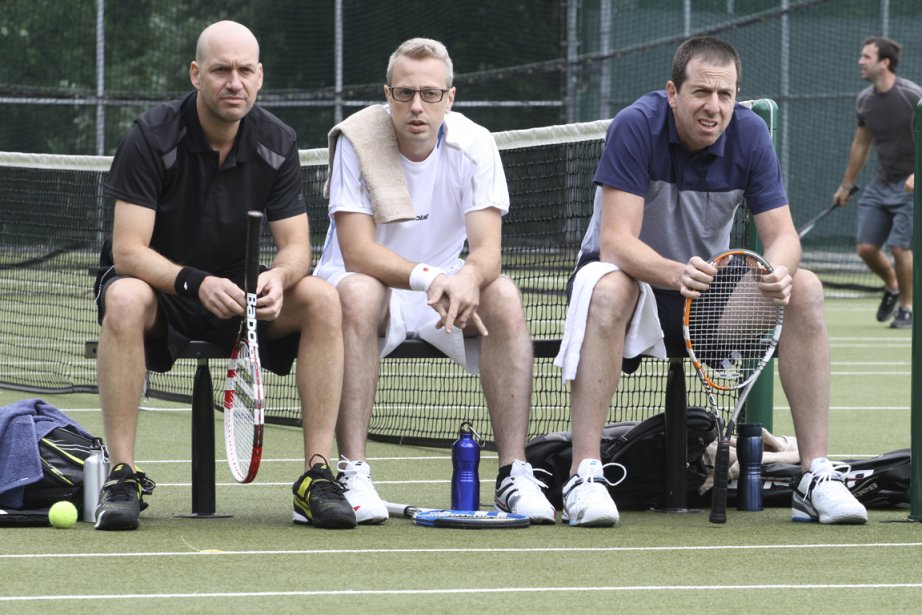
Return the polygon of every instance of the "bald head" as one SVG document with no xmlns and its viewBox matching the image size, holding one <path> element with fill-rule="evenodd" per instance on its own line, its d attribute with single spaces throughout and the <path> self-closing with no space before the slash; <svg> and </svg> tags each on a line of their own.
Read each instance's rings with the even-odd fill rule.
<svg viewBox="0 0 922 615">
<path fill-rule="evenodd" d="M 252 109 L 263 81 L 263 70 L 259 58 L 259 45 L 253 33 L 243 25 L 230 21 L 222 21 L 211 25 L 202 32 L 196 45 L 196 59 L 190 64 L 190 80 L 199 94 L 196 103 L 201 123 L 207 135 L 225 130 L 234 132 L 239 121 Z"/>
<path fill-rule="evenodd" d="M 223 47 L 232 47 L 236 49 L 246 49 L 258 62 L 259 56 L 259 46 L 256 38 L 246 26 L 232 21 L 222 21 L 212 24 L 203 30 L 198 39 L 196 46 L 195 61 L 202 65 L 207 59 Z"/>
</svg>

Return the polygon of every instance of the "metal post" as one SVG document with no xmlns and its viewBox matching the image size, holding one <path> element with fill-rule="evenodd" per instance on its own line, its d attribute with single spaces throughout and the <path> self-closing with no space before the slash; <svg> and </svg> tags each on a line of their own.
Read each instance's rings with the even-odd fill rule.
<svg viewBox="0 0 922 615">
<path fill-rule="evenodd" d="M 788 132 L 789 125 L 790 65 L 790 21 L 788 13 L 784 12 L 781 17 L 781 39 L 780 56 L 781 90 L 780 102 L 781 106 L 781 119 L 780 123 L 781 139 L 780 161 L 782 170 L 782 176 L 786 184 L 789 176 L 790 158 Z M 781 8 L 785 11 L 789 10 L 789 0 L 781 0 Z M 778 143 L 776 138 L 775 142 L 776 152 L 778 149 Z"/>
<path fill-rule="evenodd" d="M 612 71 L 613 59 L 606 57 L 611 51 L 612 46 L 611 42 L 612 14 L 611 0 L 601 0 L 600 11 L 600 32 L 599 51 L 607 58 L 602 61 L 599 89 L 599 108 L 597 116 L 601 118 L 608 118 L 612 116 L 611 101 L 613 97 L 612 88 Z"/>
<path fill-rule="evenodd" d="M 336 0 L 334 11 L 334 80 L 335 84 L 334 89 L 334 124 L 341 122 L 343 118 L 343 19 L 342 0 Z"/>
<path fill-rule="evenodd" d="M 105 45 L 104 8 L 105 0 L 97 0 L 96 41 L 96 155 L 105 155 L 105 107 L 104 103 L 105 91 Z"/>
<path fill-rule="evenodd" d="M 889 0 L 881 0 L 880 4 L 881 36 L 885 37 L 889 37 L 890 15 L 890 4 Z"/>
<path fill-rule="evenodd" d="M 910 489 L 910 519 L 922 522 L 922 327 L 914 319 L 912 331 L 911 382 L 911 466 Z M 915 174 L 917 178 L 922 177 L 922 100 L 916 106 L 915 133 Z M 913 290 L 922 289 L 922 260 L 917 249 L 914 253 L 913 280 Z M 915 214 L 913 222 L 913 241 L 915 246 L 922 246 L 922 216 Z M 917 212 L 922 210 L 922 188 L 917 187 L 914 192 L 914 207 Z"/>
<path fill-rule="evenodd" d="M 566 40 L 565 94 L 566 106 L 566 123 L 573 123 L 577 121 L 579 116 L 578 104 L 578 67 L 576 63 L 578 56 L 578 48 L 579 44 L 577 22 L 578 16 L 579 0 L 567 0 Z"/>
</svg>

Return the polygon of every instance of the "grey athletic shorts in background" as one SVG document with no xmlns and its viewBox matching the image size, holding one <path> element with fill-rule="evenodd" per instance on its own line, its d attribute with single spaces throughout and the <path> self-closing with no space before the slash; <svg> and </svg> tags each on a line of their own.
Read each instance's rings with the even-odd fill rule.
<svg viewBox="0 0 922 615">
<path fill-rule="evenodd" d="M 892 247 L 911 249 L 913 228 L 913 194 L 904 192 L 905 178 L 892 182 L 872 181 L 863 192 L 858 202 L 857 219 L 857 242 L 875 245 L 880 247 L 887 243 Z"/>
</svg>

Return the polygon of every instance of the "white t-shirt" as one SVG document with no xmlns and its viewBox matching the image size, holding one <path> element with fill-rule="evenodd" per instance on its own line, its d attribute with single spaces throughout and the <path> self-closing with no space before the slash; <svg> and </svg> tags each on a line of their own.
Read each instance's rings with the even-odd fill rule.
<svg viewBox="0 0 922 615">
<path fill-rule="evenodd" d="M 422 262 L 450 271 L 459 268 L 458 258 L 466 240 L 465 213 L 493 207 L 505 215 L 509 207 L 508 189 L 497 146 L 490 132 L 455 111 L 445 115 L 437 145 L 427 159 L 421 162 L 413 162 L 401 156 L 410 196 L 417 216 L 416 220 L 376 225 L 376 241 L 411 262 Z M 329 211 L 331 221 L 322 254 L 313 274 L 337 284 L 345 268 L 336 232 L 334 213 L 340 212 L 358 212 L 373 216 L 371 203 L 353 146 L 349 140 L 341 135 L 335 151 L 331 173 Z"/>
</svg>

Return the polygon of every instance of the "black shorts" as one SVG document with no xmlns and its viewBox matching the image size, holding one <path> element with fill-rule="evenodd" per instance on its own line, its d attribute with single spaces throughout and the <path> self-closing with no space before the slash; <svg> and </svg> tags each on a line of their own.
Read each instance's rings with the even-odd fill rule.
<svg viewBox="0 0 922 615">
<path fill-rule="evenodd" d="M 656 299 L 659 321 L 664 334 L 664 344 L 668 356 L 683 357 L 686 353 L 682 324 L 685 300 L 679 291 L 654 288 L 653 292 Z M 566 290 L 568 303 L 571 297 L 575 275 L 583 266 L 600 260 L 599 253 L 588 253 L 582 255 L 568 280 Z M 622 373 L 630 374 L 637 370 L 644 356 L 630 358 L 624 358 L 622 364 Z"/>
<path fill-rule="evenodd" d="M 220 319 L 210 312 L 197 300 L 164 293 L 155 290 L 158 304 L 158 318 L 162 318 L 165 325 L 165 335 L 150 336 L 145 339 L 145 356 L 148 371 L 166 372 L 171 369 L 179 353 L 190 340 L 206 341 L 225 348 L 229 357 L 243 318 Z M 299 332 L 275 339 L 268 339 L 266 332 L 268 321 L 258 321 L 258 332 L 261 364 L 267 369 L 279 375 L 288 375 L 297 354 L 300 337 Z M 97 308 L 97 318 L 101 325 L 105 313 L 105 291 L 112 282 L 125 276 L 119 276 L 113 267 L 100 267 L 94 285 L 94 292 Z"/>
</svg>

